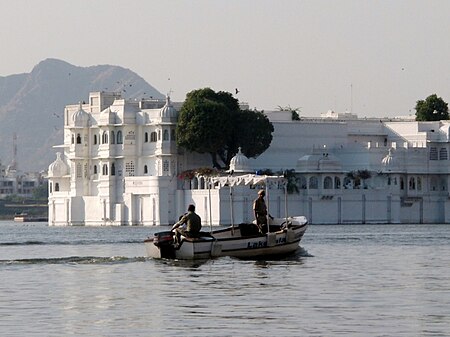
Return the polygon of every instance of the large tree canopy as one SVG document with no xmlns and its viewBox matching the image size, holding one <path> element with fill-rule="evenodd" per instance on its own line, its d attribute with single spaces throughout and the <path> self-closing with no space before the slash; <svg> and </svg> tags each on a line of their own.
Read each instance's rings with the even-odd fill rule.
<svg viewBox="0 0 450 337">
<path fill-rule="evenodd" d="M 246 157 L 256 157 L 262 153 L 269 147 L 272 140 L 273 127 L 269 120 L 262 112 L 249 110 L 241 110 L 237 99 L 227 92 L 216 92 L 209 88 L 205 88 L 189 92 L 180 111 L 176 133 L 178 145 L 194 152 L 211 154 L 213 166 L 220 169 L 219 158 L 227 168 L 232 158 L 238 151 L 239 146 Z"/>
<path fill-rule="evenodd" d="M 416 121 L 431 121 L 448 120 L 449 118 L 448 108 L 448 104 L 441 98 L 434 94 L 429 96 L 424 100 L 418 100 L 415 108 L 416 110 Z"/>
</svg>

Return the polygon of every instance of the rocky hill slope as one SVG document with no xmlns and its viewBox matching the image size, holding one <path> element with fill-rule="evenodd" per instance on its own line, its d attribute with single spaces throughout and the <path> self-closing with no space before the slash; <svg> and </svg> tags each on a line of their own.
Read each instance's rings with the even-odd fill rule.
<svg viewBox="0 0 450 337">
<path fill-rule="evenodd" d="M 142 78 L 130 70 L 118 66 L 102 65 L 87 67 L 78 67 L 57 59 L 46 59 L 34 67 L 30 73 L 17 74 L 4 77 L 0 77 L 0 160 L 3 165 L 7 165 L 13 160 L 13 134 L 17 136 L 17 159 L 18 169 L 22 171 L 35 171 L 46 170 L 49 164 L 54 160 L 56 150 L 51 147 L 63 143 L 63 123 L 62 116 L 65 105 L 87 100 L 90 91 L 121 91 L 124 98 L 140 98 L 144 97 L 163 98 L 164 96 Z"/>
</svg>

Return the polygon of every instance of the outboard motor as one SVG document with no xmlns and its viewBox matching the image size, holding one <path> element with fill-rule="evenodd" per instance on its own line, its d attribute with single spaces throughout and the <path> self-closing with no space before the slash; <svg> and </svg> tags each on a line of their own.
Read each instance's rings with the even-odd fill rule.
<svg viewBox="0 0 450 337">
<path fill-rule="evenodd" d="M 174 233 L 171 231 L 166 231 L 162 232 L 159 232 L 154 234 L 153 243 L 158 247 L 159 247 L 167 245 L 172 245 L 173 243 L 173 237 Z"/>
<path fill-rule="evenodd" d="M 175 248 L 173 244 L 174 242 L 173 235 L 175 234 L 171 231 L 165 231 L 163 232 L 159 232 L 154 234 L 153 243 L 156 246 L 160 249 L 162 259 L 163 258 L 175 258 Z"/>
</svg>

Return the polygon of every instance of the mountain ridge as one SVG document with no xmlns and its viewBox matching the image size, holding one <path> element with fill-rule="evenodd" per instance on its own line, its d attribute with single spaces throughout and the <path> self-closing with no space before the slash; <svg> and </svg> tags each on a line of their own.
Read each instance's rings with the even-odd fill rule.
<svg viewBox="0 0 450 337">
<path fill-rule="evenodd" d="M 138 99 L 146 97 L 165 98 L 162 94 L 137 74 L 130 70 L 119 66 L 109 65 L 97 65 L 85 67 L 76 66 L 62 60 L 52 58 L 48 58 L 35 65 L 30 73 L 14 74 L 0 78 L 0 162 L 5 166 L 13 160 L 13 135 L 17 134 L 17 158 L 18 168 L 22 171 L 37 171 L 46 170 L 55 157 L 54 145 L 59 145 L 63 143 L 63 121 L 62 117 L 65 105 L 74 104 L 88 99 L 89 92 L 102 91 L 122 92 L 123 97 L 129 99 Z"/>
</svg>

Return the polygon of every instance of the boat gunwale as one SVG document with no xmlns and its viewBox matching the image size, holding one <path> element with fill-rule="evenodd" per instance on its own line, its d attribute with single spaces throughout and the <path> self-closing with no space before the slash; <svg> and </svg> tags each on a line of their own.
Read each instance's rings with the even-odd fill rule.
<svg viewBox="0 0 450 337">
<path fill-rule="evenodd" d="M 259 234 L 244 236 L 235 237 L 219 238 L 214 237 L 214 233 L 221 233 L 233 230 L 232 226 L 227 228 L 221 229 L 208 233 L 209 236 L 195 238 L 183 237 L 183 241 L 195 243 L 197 242 L 199 243 L 215 241 L 229 241 L 234 240 L 249 239 L 266 237 L 268 233 L 264 234 Z M 292 225 L 289 229 L 293 230 L 297 230 L 308 225 L 308 222 L 300 225 Z M 287 233 L 287 229 L 283 229 L 275 232 L 269 232 L 276 234 L 283 234 Z M 144 240 L 144 244 L 146 242 L 153 242 L 155 238 L 149 237 Z"/>
</svg>

